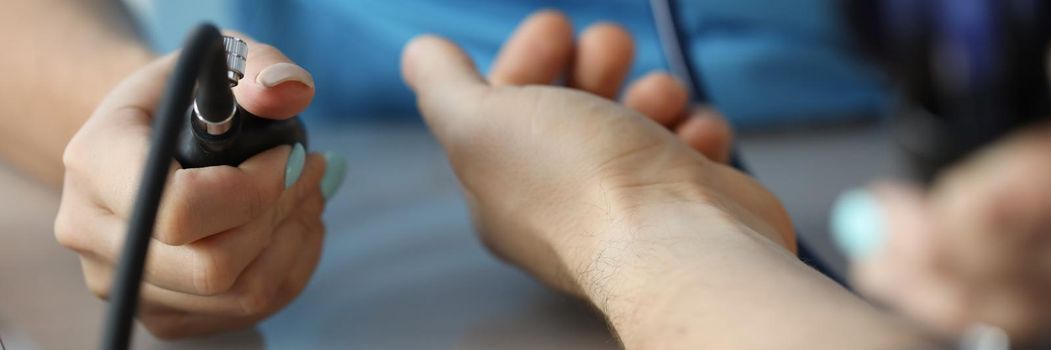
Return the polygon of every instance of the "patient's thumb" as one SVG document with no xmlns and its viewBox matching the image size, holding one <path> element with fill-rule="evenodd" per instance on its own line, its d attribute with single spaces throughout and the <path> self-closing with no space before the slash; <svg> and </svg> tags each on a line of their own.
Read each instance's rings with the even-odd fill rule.
<svg viewBox="0 0 1051 350">
<path fill-rule="evenodd" d="M 402 56 L 402 74 L 407 84 L 419 95 L 427 95 L 444 92 L 459 92 L 455 88 L 478 88 L 484 86 L 485 82 L 466 53 L 461 50 L 457 45 L 441 37 L 430 35 L 422 35 L 413 39 L 405 46 Z"/>
<path fill-rule="evenodd" d="M 467 118 L 480 102 L 483 92 L 488 89 L 488 85 L 465 52 L 453 43 L 443 38 L 431 35 L 422 35 L 411 40 L 403 50 L 402 61 L 402 72 L 404 80 L 417 95 L 419 110 L 440 139 L 444 131 L 459 124 L 457 120 Z"/>
</svg>

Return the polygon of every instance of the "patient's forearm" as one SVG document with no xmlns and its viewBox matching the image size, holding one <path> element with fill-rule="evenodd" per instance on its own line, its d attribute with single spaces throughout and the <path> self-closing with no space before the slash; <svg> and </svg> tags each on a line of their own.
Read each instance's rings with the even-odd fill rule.
<svg viewBox="0 0 1051 350">
<path fill-rule="evenodd" d="M 709 206 L 674 201 L 664 205 L 638 206 L 616 220 L 616 228 L 607 235 L 598 255 L 577 275 L 585 292 L 606 315 L 628 349 L 919 349 L 923 341 L 903 324 L 875 309 L 803 264 L 781 247 L 749 229 L 735 224 Z"/>
<path fill-rule="evenodd" d="M 0 13 L 0 36 L 5 52 L 0 57 L 0 75 L 0 115 L 3 125 L 0 129 L 0 157 L 32 176 L 52 185 L 59 185 L 62 173 L 61 156 L 66 143 L 89 115 L 105 93 L 130 72 L 151 59 L 151 53 L 134 38 L 128 22 L 116 1 L 98 0 L 34 0 L 9 2 Z"/>
</svg>

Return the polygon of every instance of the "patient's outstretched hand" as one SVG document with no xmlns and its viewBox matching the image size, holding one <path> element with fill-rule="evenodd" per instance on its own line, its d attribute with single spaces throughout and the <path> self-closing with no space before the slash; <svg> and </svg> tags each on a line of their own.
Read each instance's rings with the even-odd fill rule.
<svg viewBox="0 0 1051 350">
<path fill-rule="evenodd" d="M 719 162 L 725 159 L 730 129 L 711 112 L 699 117 L 701 129 L 683 133 L 686 101 L 685 92 L 667 76 L 652 75 L 629 88 L 624 105 L 611 101 L 627 71 L 616 52 L 601 55 L 598 50 L 620 50 L 601 43 L 615 42 L 619 29 L 608 24 L 585 31 L 576 48 L 576 67 L 567 67 L 573 46 L 568 24 L 560 27 L 561 16 L 546 11 L 526 21 L 504 49 L 489 79 L 483 78 L 466 55 L 455 44 L 434 36 L 421 36 L 408 44 L 403 54 L 403 76 L 417 95 L 419 107 L 426 121 L 446 151 L 456 174 L 462 183 L 482 240 L 497 254 L 527 270 L 545 282 L 570 293 L 585 294 L 594 274 L 607 273 L 596 267 L 616 249 L 637 239 L 667 240 L 672 245 L 676 237 L 633 237 L 623 235 L 632 228 L 628 213 L 679 201 L 703 202 L 710 210 L 711 231 L 730 227 L 751 230 L 791 251 L 795 249 L 794 232 L 781 203 L 757 182 Z M 536 85 L 552 83 L 566 70 L 571 71 L 568 81 L 572 88 Z M 676 91 L 682 96 L 672 96 L 655 90 Z"/>
</svg>

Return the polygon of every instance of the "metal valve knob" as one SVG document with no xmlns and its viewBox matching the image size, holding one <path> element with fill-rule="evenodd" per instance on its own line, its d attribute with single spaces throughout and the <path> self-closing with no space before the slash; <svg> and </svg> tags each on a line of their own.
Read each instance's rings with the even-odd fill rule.
<svg viewBox="0 0 1051 350">
<path fill-rule="evenodd" d="M 238 38 L 230 36 L 223 36 L 223 44 L 225 52 L 226 61 L 228 69 L 227 76 L 231 87 L 238 85 L 239 80 L 243 78 L 246 64 L 246 60 L 248 47 L 246 42 Z"/>
</svg>

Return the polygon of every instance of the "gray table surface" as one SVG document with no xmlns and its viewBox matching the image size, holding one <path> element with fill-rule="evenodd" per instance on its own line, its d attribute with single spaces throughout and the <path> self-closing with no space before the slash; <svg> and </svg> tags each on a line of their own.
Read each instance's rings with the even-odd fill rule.
<svg viewBox="0 0 1051 350">
<path fill-rule="evenodd" d="M 331 201 L 325 215 L 328 229 L 321 265 L 304 293 L 286 309 L 254 329 L 206 338 L 163 343 L 138 328 L 135 343 L 138 349 L 208 349 L 212 348 L 277 349 L 615 349 L 619 347 L 600 318 L 584 304 L 545 289 L 519 271 L 496 260 L 475 240 L 456 184 L 440 148 L 420 125 L 350 125 L 311 125 L 313 149 L 341 152 L 349 159 L 349 174 L 342 191 Z M 104 304 L 85 290 L 76 255 L 56 245 L 52 233 L 52 221 L 58 205 L 58 193 L 23 177 L 8 167 L 0 166 L 0 285 L 0 335 L 8 349 L 92 349 L 98 341 Z M 816 130 L 746 135 L 741 137 L 740 148 L 758 177 L 783 199 L 804 238 L 841 270 L 844 263 L 828 243 L 826 217 L 833 198 L 841 191 L 882 175 L 899 172 L 894 152 L 879 128 L 869 124 Z"/>
</svg>

